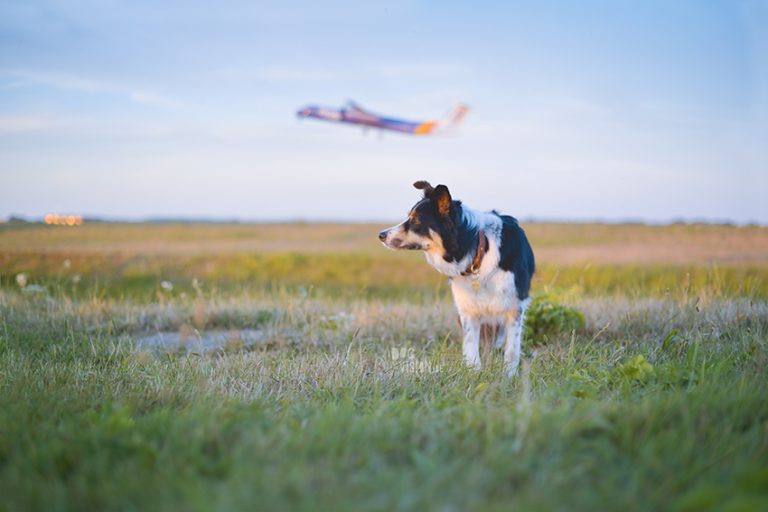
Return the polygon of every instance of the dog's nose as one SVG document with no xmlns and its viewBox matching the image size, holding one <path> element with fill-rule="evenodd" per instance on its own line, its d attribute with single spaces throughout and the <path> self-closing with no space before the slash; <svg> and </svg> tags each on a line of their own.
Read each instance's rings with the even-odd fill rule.
<svg viewBox="0 0 768 512">
<path fill-rule="evenodd" d="M 378 234 L 379 240 L 383 241 L 386 239 L 387 235 L 387 231 L 385 230 L 386 231 L 382 231 Z"/>
</svg>

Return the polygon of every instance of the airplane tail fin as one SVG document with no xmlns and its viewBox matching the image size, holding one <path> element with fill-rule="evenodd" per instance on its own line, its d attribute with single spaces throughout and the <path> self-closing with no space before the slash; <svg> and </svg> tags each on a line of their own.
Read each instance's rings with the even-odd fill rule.
<svg viewBox="0 0 768 512">
<path fill-rule="evenodd" d="M 468 113 L 470 109 L 467 105 L 460 103 L 442 120 L 438 123 L 440 128 L 456 128 L 461 125 Z"/>
</svg>

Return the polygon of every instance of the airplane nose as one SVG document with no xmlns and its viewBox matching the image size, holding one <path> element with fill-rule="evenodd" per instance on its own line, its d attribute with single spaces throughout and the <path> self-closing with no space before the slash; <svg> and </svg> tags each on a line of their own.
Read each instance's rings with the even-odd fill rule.
<svg viewBox="0 0 768 512">
<path fill-rule="evenodd" d="M 387 235 L 387 231 L 385 230 L 386 231 L 381 231 L 378 235 L 380 241 L 384 241 L 386 239 Z"/>
</svg>

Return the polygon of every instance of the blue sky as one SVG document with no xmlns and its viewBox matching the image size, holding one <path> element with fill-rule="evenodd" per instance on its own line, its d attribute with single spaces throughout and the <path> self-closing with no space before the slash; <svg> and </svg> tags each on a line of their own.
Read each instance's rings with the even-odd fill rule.
<svg viewBox="0 0 768 512">
<path fill-rule="evenodd" d="M 419 194 L 409 185 L 418 178 L 448 185 L 456 197 L 479 209 L 496 208 L 524 219 L 669 221 L 677 219 L 768 223 L 768 2 L 727 0 L 428 2 L 393 0 L 385 2 L 241 2 L 77 0 L 67 1 L 0 0 L 0 218 L 14 214 L 38 217 L 49 211 L 132 219 L 159 216 L 280 220 L 393 220 L 403 215 Z M 294 111 L 308 103 L 339 105 L 350 98 L 375 111 L 416 120 L 440 117 L 461 100 L 473 108 L 459 134 L 427 138 L 361 132 L 355 128 L 295 120 Z"/>
</svg>

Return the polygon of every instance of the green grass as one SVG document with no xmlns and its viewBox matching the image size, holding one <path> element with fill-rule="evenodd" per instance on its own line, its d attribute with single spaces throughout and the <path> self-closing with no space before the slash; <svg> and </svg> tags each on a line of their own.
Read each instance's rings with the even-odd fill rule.
<svg viewBox="0 0 768 512">
<path fill-rule="evenodd" d="M 106 250 L 123 239 L 143 240 L 141 227 L 98 226 L 93 232 L 14 228 L 12 241 L 0 240 L 0 369 L 0 510 L 638 510 L 718 511 L 768 509 L 768 301 L 765 264 L 696 261 L 674 264 L 653 262 L 568 264 L 544 258 L 534 289 L 542 304 L 517 377 L 503 378 L 501 354 L 485 348 L 483 371 L 471 372 L 461 363 L 457 319 L 444 284 L 417 255 L 370 250 L 356 241 L 367 229 L 323 227 L 351 250 L 334 252 L 315 239 L 306 251 L 282 247 L 256 251 L 128 252 Z M 141 350 L 136 341 L 155 332 L 203 332 L 213 329 L 254 329 L 264 335 L 253 347 L 234 342 L 207 353 Z M 568 244 L 687 233 L 687 228 L 627 227 L 631 236 L 614 227 L 572 233 L 563 227 L 539 226 L 538 237 L 551 246 L 561 236 Z M 227 238 L 279 237 L 279 230 L 232 226 Z M 195 230 L 162 227 L 162 235 L 196 242 Z M 313 226 L 297 226 L 288 238 L 311 236 Z M 725 226 L 692 234 L 732 236 Z M 222 243 L 215 228 L 205 228 L 200 236 Z M 19 272 L 28 276 L 25 289 L 15 282 Z"/>
<path fill-rule="evenodd" d="M 384 298 L 447 295 L 445 279 L 426 265 L 422 256 L 383 251 L 377 256 L 362 253 L 332 254 L 290 253 L 248 254 L 228 254 L 209 256 L 146 256 L 46 254 L 20 253 L 0 255 L 0 288 L 17 288 L 16 275 L 26 273 L 30 282 L 82 296 L 92 294 L 94 289 L 105 296 L 144 299 L 155 296 L 162 279 L 174 284 L 176 294 L 193 292 L 193 279 L 224 290 L 295 288 L 318 288 L 327 293 Z M 698 264 L 674 265 L 648 264 L 559 265 L 540 263 L 533 287 L 574 288 L 587 295 L 654 296 L 684 292 L 695 295 L 710 295 L 722 297 L 744 297 L 768 300 L 768 265 L 727 266 Z"/>
<path fill-rule="evenodd" d="M 124 509 L 232 510 L 243 508 L 309 510 L 413 509 L 708 510 L 748 510 L 768 504 L 768 410 L 766 374 L 767 305 L 729 299 L 699 303 L 683 301 L 572 301 L 593 319 L 580 332 L 562 333 L 545 346 L 530 345 L 520 377 L 503 379 L 500 354 L 485 352 L 486 369 L 476 374 L 460 363 L 449 302 L 419 305 L 389 300 L 356 301 L 303 298 L 288 294 L 212 295 L 147 304 L 96 298 L 85 300 L 5 292 L 0 297 L 0 504 L 9 510 Z M 253 348 L 237 348 L 206 355 L 153 354 L 135 349 L 129 341 L 143 333 L 193 323 L 196 309 L 205 309 L 201 330 L 227 321 L 230 328 L 245 328 L 249 318 L 261 317 L 270 339 Z M 410 349 L 409 358 L 393 358 L 392 350 Z M 327 320 L 340 312 L 346 313 L 339 322 Z"/>
</svg>

